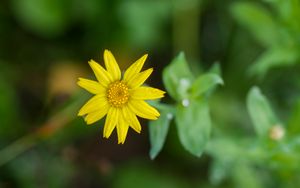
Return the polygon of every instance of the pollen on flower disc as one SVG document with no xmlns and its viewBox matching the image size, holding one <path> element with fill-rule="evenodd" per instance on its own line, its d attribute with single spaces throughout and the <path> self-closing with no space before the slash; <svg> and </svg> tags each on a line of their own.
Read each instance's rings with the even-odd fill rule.
<svg viewBox="0 0 300 188">
<path fill-rule="evenodd" d="M 129 96 L 129 89 L 127 85 L 123 82 L 121 81 L 117 81 L 109 85 L 107 92 L 107 95 L 108 101 L 112 106 L 117 107 L 121 107 L 128 102 Z"/>
</svg>

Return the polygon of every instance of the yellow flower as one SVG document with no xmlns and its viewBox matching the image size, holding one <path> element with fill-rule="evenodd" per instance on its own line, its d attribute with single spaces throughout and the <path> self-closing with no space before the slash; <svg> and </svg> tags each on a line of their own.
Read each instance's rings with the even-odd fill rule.
<svg viewBox="0 0 300 188">
<path fill-rule="evenodd" d="M 137 117 L 137 116 L 155 121 L 160 115 L 158 111 L 143 100 L 157 99 L 163 97 L 165 92 L 155 88 L 142 86 L 146 79 L 149 77 L 153 70 L 152 68 L 140 72 L 147 57 L 147 54 L 143 56 L 130 66 L 125 72 L 123 76 L 122 75 L 119 67 L 113 55 L 110 51 L 106 50 L 104 52 L 104 61 L 106 70 L 100 65 L 93 60 L 90 60 L 89 63 L 98 81 L 96 81 L 80 78 L 77 84 L 91 93 L 95 94 L 80 110 L 78 114 L 79 116 L 83 116 L 87 124 L 91 124 L 101 119 L 107 114 L 103 131 L 103 136 L 108 139 L 116 126 L 119 144 L 125 142 L 125 141 L 129 126 L 139 134 L 141 130 L 141 126 Z"/>
</svg>

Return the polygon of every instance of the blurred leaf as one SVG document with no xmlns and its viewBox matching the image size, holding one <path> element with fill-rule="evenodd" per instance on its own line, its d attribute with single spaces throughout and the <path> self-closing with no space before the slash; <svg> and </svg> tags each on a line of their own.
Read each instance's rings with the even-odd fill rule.
<svg viewBox="0 0 300 188">
<path fill-rule="evenodd" d="M 56 36 L 63 33 L 67 26 L 69 20 L 70 14 L 69 10 L 70 6 L 69 1 L 61 0 L 12 0 L 12 7 L 16 17 L 21 23 L 25 27 L 35 33 L 42 36 L 49 37 Z"/>
<path fill-rule="evenodd" d="M 125 26 L 127 33 L 129 41 L 133 46 L 135 48 L 147 48 L 145 49 L 154 48 L 156 49 L 162 46 L 166 45 L 166 39 L 164 31 L 164 25 L 166 24 L 171 13 L 172 4 L 166 1 L 150 1 L 130 0 L 125 1 L 120 1 L 119 8 L 119 14 L 120 22 Z"/>
<path fill-rule="evenodd" d="M 237 138 L 232 139 L 230 136 L 230 138 L 226 138 L 218 137 L 220 138 L 215 138 L 210 140 L 210 141 L 205 149 L 205 152 L 217 159 L 220 160 L 220 159 L 227 162 L 236 161 L 237 158 L 242 157 L 243 157 L 242 154 L 245 154 L 244 150 L 244 143 L 241 143 L 241 141 L 236 139 Z M 238 145 L 237 143 L 238 141 Z"/>
<path fill-rule="evenodd" d="M 216 74 L 220 76 L 221 76 L 222 72 L 221 71 L 220 63 L 218 62 L 216 62 L 210 67 L 209 72 L 210 73 Z"/>
<path fill-rule="evenodd" d="M 280 36 L 279 35 L 279 29 L 276 24 L 268 10 L 258 4 L 250 2 L 237 2 L 236 4 L 235 2 L 231 8 L 231 11 L 234 17 L 238 22 L 249 30 L 253 34 L 256 39 L 264 45 L 269 46 L 274 44 L 279 41 L 278 40 Z"/>
<path fill-rule="evenodd" d="M 214 160 L 210 169 L 210 180 L 212 184 L 217 185 L 230 176 L 232 177 L 236 186 L 234 187 L 245 187 L 241 185 L 248 182 L 250 186 L 254 186 L 251 184 L 257 184 L 251 181 L 253 177 L 243 177 L 246 179 L 242 181 L 243 176 L 249 173 L 250 176 L 255 176 L 254 172 L 253 172 L 249 162 L 262 162 L 262 159 L 265 158 L 265 151 L 267 151 L 257 147 L 254 148 L 256 140 L 250 139 L 249 140 L 244 138 L 240 139 L 231 136 L 229 137 L 220 137 L 211 139 L 206 148 L 205 152 L 212 156 Z M 237 174 L 241 169 L 241 173 L 246 173 L 242 175 Z M 244 169 L 244 165 L 246 169 Z"/>
<path fill-rule="evenodd" d="M 268 101 L 262 93 L 258 87 L 252 87 L 248 94 L 247 99 L 247 107 L 256 132 L 259 136 L 263 137 L 267 135 L 268 135 L 269 129 L 273 126 L 279 124 L 279 122 L 277 118 L 274 114 Z"/>
<path fill-rule="evenodd" d="M 235 187 L 252 188 L 261 188 L 263 187 L 260 181 L 260 179 L 258 175 L 257 177 L 257 172 L 249 166 L 245 164 L 241 163 L 236 163 L 234 170 L 233 176 L 234 184 L 235 182 Z"/>
<path fill-rule="evenodd" d="M 192 83 L 194 78 L 190 70 L 184 54 L 182 51 L 171 63 L 171 64 L 166 67 L 163 72 L 163 78 L 164 86 L 165 86 L 167 90 L 169 95 L 176 100 L 180 100 L 187 97 L 188 95 L 188 90 L 190 87 Z"/>
<path fill-rule="evenodd" d="M 196 100 L 191 100 L 188 106 L 184 106 L 180 104 L 177 107 L 177 111 L 175 119 L 176 120 L 177 130 L 179 137 L 180 141 L 184 148 L 195 156 L 200 157 L 208 141 L 210 136 L 211 122 L 209 112 L 208 102 L 203 99 L 198 99 Z"/>
<path fill-rule="evenodd" d="M 150 144 L 151 144 L 150 154 L 150 158 L 153 159 L 157 156 L 163 147 L 164 144 L 166 139 L 169 128 L 170 123 L 174 115 L 171 113 L 167 111 L 161 111 L 161 114 L 158 120 L 154 121 L 151 121 L 149 124 Z"/>
<path fill-rule="evenodd" d="M 288 133 L 294 135 L 299 135 L 300 131 L 300 99 L 294 106 L 290 117 L 289 120 L 287 128 L 288 129 Z"/>
<path fill-rule="evenodd" d="M 275 152 L 273 152 L 273 154 L 268 162 L 268 164 L 269 162 L 271 167 L 276 168 L 282 170 L 299 170 L 299 153 L 298 151 L 297 153 L 296 148 L 290 148 L 287 146 L 280 146 L 282 147 Z M 299 152 L 299 144 L 298 146 L 298 150 Z"/>
<path fill-rule="evenodd" d="M 299 57 L 299 53 L 300 51 L 294 48 L 289 48 L 281 47 L 283 48 L 278 48 L 270 49 L 262 54 L 251 68 L 250 71 L 253 74 L 257 74 L 262 76 L 271 68 L 278 66 L 284 66 L 291 65 L 297 63 Z"/>
<path fill-rule="evenodd" d="M 212 163 L 211 167 L 210 168 L 210 174 L 209 178 L 210 182 L 214 185 L 219 185 L 224 179 L 228 177 L 229 173 L 229 168 L 232 164 L 222 160 L 215 159 Z"/>
<path fill-rule="evenodd" d="M 300 18 L 300 4 L 299 0 L 288 0 L 290 1 L 285 3 L 289 3 L 288 8 L 287 6 L 284 8 L 280 7 L 283 9 L 286 9 L 282 11 L 285 11 L 287 15 L 285 20 L 285 24 L 289 25 L 288 26 L 284 25 L 284 27 L 288 27 L 289 31 L 289 32 L 293 32 L 291 33 L 293 37 L 292 39 L 295 39 L 297 36 L 298 40 L 296 41 L 292 41 L 295 42 L 297 44 L 299 44 L 299 40 L 300 24 L 299 20 Z"/>
<path fill-rule="evenodd" d="M 194 97 L 198 97 L 208 91 L 212 89 L 217 85 L 219 84 L 223 85 L 223 81 L 221 77 L 219 75 L 211 73 L 207 73 L 207 74 L 202 75 L 197 78 L 191 87 L 191 95 Z"/>
<path fill-rule="evenodd" d="M 1 102 L 0 109 L 0 118 L 1 116 L 0 125 L 0 144 L 2 139 L 6 138 L 10 138 L 16 135 L 17 132 L 20 131 L 20 126 L 18 126 L 17 119 L 18 121 L 17 114 L 18 107 L 17 104 L 17 100 L 15 92 L 9 82 L 10 81 L 5 81 L 5 79 L 1 77 L 0 78 L 0 104 Z"/>
<path fill-rule="evenodd" d="M 284 26 L 289 28 L 289 30 L 294 30 L 299 33 L 300 29 L 300 24 L 298 20 L 300 19 L 300 1 L 298 0 L 284 0 L 286 1 L 278 0 L 268 0 L 268 1 L 277 12 L 280 17 L 282 21 L 283 19 Z"/>
</svg>

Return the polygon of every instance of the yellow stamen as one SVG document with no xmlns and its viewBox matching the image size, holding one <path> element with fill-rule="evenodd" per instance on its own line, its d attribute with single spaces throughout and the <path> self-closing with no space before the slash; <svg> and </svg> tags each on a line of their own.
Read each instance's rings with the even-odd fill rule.
<svg viewBox="0 0 300 188">
<path fill-rule="evenodd" d="M 165 92 L 154 88 L 143 86 L 142 85 L 152 72 L 153 68 L 143 71 L 141 71 L 147 57 L 147 55 L 145 55 L 128 68 L 125 72 L 124 76 L 122 77 L 121 71 L 114 57 L 110 51 L 105 50 L 104 55 L 104 61 L 106 69 L 96 62 L 92 60 L 89 63 L 98 81 L 96 81 L 80 78 L 78 82 L 78 85 L 93 94 L 95 94 L 79 111 L 78 115 L 83 116 L 87 124 L 92 124 L 106 116 L 104 126 L 103 135 L 105 138 L 109 138 L 115 128 L 117 130 L 118 138 L 118 143 L 123 144 L 126 138 L 129 127 L 133 128 L 136 132 L 141 133 L 141 126 L 137 116 L 152 120 L 157 120 L 160 114 L 155 108 L 147 104 L 145 100 L 150 100 L 162 98 Z"/>
<path fill-rule="evenodd" d="M 128 87 L 124 82 L 120 81 L 116 81 L 116 82 L 111 83 L 108 88 L 107 93 L 108 102 L 114 107 L 118 107 L 119 108 L 121 107 L 128 102 L 129 96 L 129 91 Z"/>
</svg>

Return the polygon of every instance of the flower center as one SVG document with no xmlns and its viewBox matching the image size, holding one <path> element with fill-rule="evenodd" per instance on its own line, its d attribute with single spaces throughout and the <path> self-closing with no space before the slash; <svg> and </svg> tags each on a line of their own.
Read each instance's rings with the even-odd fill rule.
<svg viewBox="0 0 300 188">
<path fill-rule="evenodd" d="M 121 81 L 117 81 L 115 82 L 110 84 L 107 91 L 107 97 L 110 104 L 115 107 L 121 107 L 128 102 L 129 96 L 129 90 L 127 85 Z"/>
</svg>

